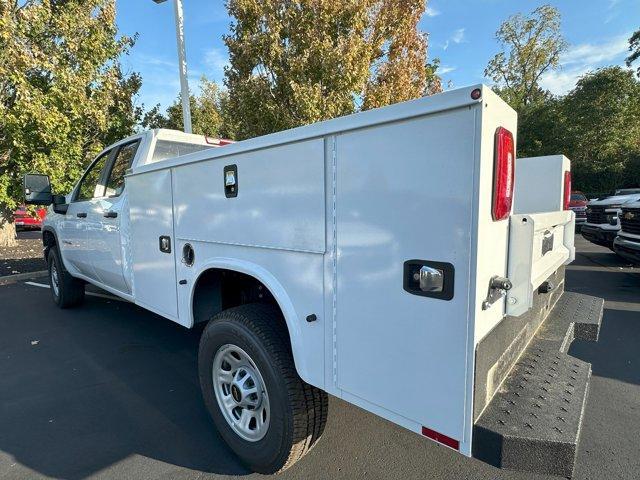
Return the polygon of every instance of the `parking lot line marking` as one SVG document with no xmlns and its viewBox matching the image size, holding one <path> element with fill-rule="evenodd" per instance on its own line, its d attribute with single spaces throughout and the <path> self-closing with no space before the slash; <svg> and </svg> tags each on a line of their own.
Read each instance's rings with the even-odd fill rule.
<svg viewBox="0 0 640 480">
<path fill-rule="evenodd" d="M 113 300 L 115 300 L 129 303 L 128 301 L 123 299 L 116 296 L 110 295 L 94 292 L 85 292 L 86 295 Z M 33 286 L 49 289 L 51 285 L 34 282 L 28 281 L 23 283 Z"/>
</svg>

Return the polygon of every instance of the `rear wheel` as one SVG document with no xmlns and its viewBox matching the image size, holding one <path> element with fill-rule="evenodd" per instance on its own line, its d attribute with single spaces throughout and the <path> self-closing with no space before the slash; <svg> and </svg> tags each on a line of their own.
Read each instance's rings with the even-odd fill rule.
<svg viewBox="0 0 640 480">
<path fill-rule="evenodd" d="M 56 247 L 51 247 L 47 257 L 50 288 L 54 302 L 59 308 L 70 308 L 83 302 L 85 294 L 85 287 L 84 282 L 71 276 L 64 268 Z"/>
<path fill-rule="evenodd" d="M 329 400 L 326 393 L 306 383 L 297 375 L 285 326 L 280 313 L 274 306 L 262 304 L 249 304 L 227 310 L 217 315 L 209 322 L 201 338 L 198 357 L 200 382 L 205 403 L 216 426 L 227 443 L 247 466 L 257 472 L 268 474 L 283 471 L 298 460 L 313 447 L 322 434 L 326 423 Z"/>
</svg>

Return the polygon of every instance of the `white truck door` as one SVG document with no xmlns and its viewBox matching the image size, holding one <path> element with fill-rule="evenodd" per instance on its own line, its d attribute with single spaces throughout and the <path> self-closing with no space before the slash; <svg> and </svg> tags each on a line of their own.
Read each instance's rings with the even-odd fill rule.
<svg viewBox="0 0 640 480">
<path fill-rule="evenodd" d="M 58 231 L 61 250 L 65 263 L 91 279 L 97 279 L 96 275 L 88 254 L 87 222 L 93 199 L 103 195 L 104 187 L 102 183 L 103 172 L 112 151 L 107 151 L 98 157 L 86 171 L 72 195 L 65 217 L 59 224 Z"/>
<path fill-rule="evenodd" d="M 126 187 L 130 202 L 131 247 L 133 275 L 133 291 L 135 303 L 174 321 L 178 321 L 178 312 L 173 215 L 172 174 L 171 170 L 160 170 L 126 178 Z"/>
<path fill-rule="evenodd" d="M 118 146 L 106 170 L 104 196 L 91 200 L 87 221 L 87 236 L 88 248 L 87 253 L 90 258 L 99 281 L 105 285 L 127 294 L 131 292 L 130 287 L 125 280 L 123 265 L 123 257 L 120 226 L 124 215 L 129 214 L 124 207 L 126 203 L 126 195 L 124 191 L 124 176 L 126 171 L 131 165 L 140 143 L 140 139 Z"/>
</svg>

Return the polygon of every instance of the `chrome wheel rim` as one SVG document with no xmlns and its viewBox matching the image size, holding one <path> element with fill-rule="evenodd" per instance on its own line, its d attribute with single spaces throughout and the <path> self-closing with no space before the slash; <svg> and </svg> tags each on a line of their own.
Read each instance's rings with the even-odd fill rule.
<svg viewBox="0 0 640 480">
<path fill-rule="evenodd" d="M 213 361 L 212 375 L 214 392 L 220 409 L 229 426 L 243 439 L 252 442 L 258 441 L 264 437 L 268 430 L 270 418 L 270 411 L 269 400 L 264 381 L 257 367 L 249 355 L 237 345 L 227 344 L 218 349 Z"/>
<path fill-rule="evenodd" d="M 55 264 L 56 263 L 53 263 L 51 269 L 51 286 L 56 297 L 60 296 L 59 295 L 59 278 L 57 268 Z"/>
</svg>

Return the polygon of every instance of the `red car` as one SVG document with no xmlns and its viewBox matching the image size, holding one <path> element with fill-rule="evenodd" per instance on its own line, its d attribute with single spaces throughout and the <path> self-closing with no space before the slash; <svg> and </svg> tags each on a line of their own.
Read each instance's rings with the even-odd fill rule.
<svg viewBox="0 0 640 480">
<path fill-rule="evenodd" d="M 578 191 L 572 191 L 571 194 L 569 206 L 570 209 L 575 212 L 576 218 L 576 226 L 579 227 L 587 221 L 586 211 L 587 207 L 588 199 L 582 192 Z"/>
<path fill-rule="evenodd" d="M 46 209 L 43 208 L 38 210 L 37 211 L 35 216 L 30 214 L 26 209 L 25 206 L 20 206 L 14 213 L 14 219 L 16 230 L 27 229 L 40 229 L 43 221 L 46 215 Z"/>
</svg>

